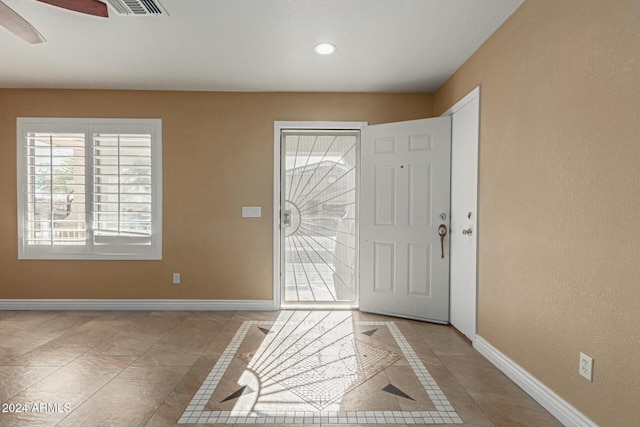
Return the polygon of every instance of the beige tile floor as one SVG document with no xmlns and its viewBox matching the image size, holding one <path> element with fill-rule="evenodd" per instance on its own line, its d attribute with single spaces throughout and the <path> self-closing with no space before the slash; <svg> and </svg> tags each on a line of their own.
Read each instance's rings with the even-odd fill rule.
<svg viewBox="0 0 640 427">
<path fill-rule="evenodd" d="M 374 423 L 383 426 L 395 414 L 428 414 L 436 410 L 434 401 L 416 375 L 416 370 L 392 333 L 393 324 L 431 377 L 461 423 L 468 426 L 557 426 L 561 424 L 479 354 L 451 327 L 356 312 L 323 313 L 283 312 L 82 312 L 0 311 L 0 426 L 169 426 L 188 419 L 186 411 L 211 373 L 224 364 L 225 353 L 232 355 L 205 397 L 204 413 L 221 415 L 242 408 L 257 412 L 284 411 L 282 419 L 270 418 L 271 425 L 352 425 Z M 313 326 L 319 336 L 310 339 L 311 330 L 301 332 L 302 319 L 318 318 L 339 319 L 328 326 Z M 260 378 L 260 393 L 251 388 L 238 395 L 242 374 L 248 370 Z M 428 425 L 449 425 L 436 418 L 428 419 Z M 355 414 L 372 414 L 364 423 Z M 293 418 L 294 409 L 309 417 Z M 260 418 L 238 419 L 243 422 L 261 422 Z M 332 410 L 335 418 L 320 417 Z M 327 384 L 316 379 L 322 376 L 330 379 Z M 375 418 L 375 414 L 386 414 L 387 418 Z M 393 425 L 406 425 L 397 418 Z M 231 417 L 224 424 L 233 425 Z"/>
</svg>

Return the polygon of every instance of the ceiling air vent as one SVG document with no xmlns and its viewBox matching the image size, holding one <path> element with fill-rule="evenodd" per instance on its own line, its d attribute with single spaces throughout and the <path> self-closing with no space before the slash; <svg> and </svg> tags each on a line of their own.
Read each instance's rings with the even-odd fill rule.
<svg viewBox="0 0 640 427">
<path fill-rule="evenodd" d="M 157 0 L 106 0 L 118 14 L 125 15 L 138 15 L 136 16 L 145 15 L 164 15 L 167 13 Z"/>
</svg>

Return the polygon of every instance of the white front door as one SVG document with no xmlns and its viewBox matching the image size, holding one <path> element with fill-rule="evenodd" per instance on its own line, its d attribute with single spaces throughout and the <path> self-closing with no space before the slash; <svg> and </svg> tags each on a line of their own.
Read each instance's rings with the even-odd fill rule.
<svg viewBox="0 0 640 427">
<path fill-rule="evenodd" d="M 449 319 L 449 240 L 451 121 L 449 117 L 436 118 L 369 126 L 362 129 L 361 156 L 360 226 L 360 310 L 446 323 Z M 448 234 L 439 235 L 439 230 Z"/>
</svg>

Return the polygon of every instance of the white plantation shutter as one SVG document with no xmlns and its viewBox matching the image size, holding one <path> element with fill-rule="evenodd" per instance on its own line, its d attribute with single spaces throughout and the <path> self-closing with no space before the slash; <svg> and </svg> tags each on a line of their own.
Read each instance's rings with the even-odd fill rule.
<svg viewBox="0 0 640 427">
<path fill-rule="evenodd" d="M 152 171 L 151 134 L 94 134 L 92 147 L 93 153 L 93 235 L 95 244 L 150 245 L 152 232 Z"/>
<path fill-rule="evenodd" d="M 22 155 L 18 157 L 19 247 L 19 258 L 30 259 L 161 259 L 161 120 L 114 119 L 18 119 L 18 146 Z"/>
<path fill-rule="evenodd" d="M 26 194 L 25 213 L 23 217 L 25 233 L 25 243 L 32 246 L 47 247 L 70 245 L 84 245 L 86 239 L 85 202 L 85 154 L 84 133 L 41 132 L 29 132 L 26 136 L 23 150 L 26 184 L 24 190 Z"/>
</svg>

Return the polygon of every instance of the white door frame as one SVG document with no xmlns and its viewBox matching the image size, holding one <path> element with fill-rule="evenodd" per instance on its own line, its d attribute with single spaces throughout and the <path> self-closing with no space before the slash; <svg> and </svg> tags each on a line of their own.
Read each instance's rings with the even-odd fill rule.
<svg viewBox="0 0 640 427">
<path fill-rule="evenodd" d="M 275 311 L 281 308 L 281 244 L 280 221 L 281 175 L 281 131 L 286 129 L 303 130 L 313 129 L 322 130 L 360 130 L 369 124 L 366 122 L 320 121 L 274 121 L 274 147 L 273 180 L 273 246 L 273 307 Z"/>
<path fill-rule="evenodd" d="M 452 291 L 450 302 L 450 323 L 452 319 L 453 306 L 457 304 L 464 307 L 473 307 L 473 312 L 470 317 L 471 322 L 466 331 L 461 331 L 474 342 L 477 331 L 477 302 L 478 284 L 477 280 L 478 274 L 478 221 L 479 217 L 478 206 L 478 198 L 476 196 L 475 217 L 475 221 L 472 230 L 475 236 L 476 241 L 475 254 L 475 284 L 473 285 L 474 291 L 472 292 L 464 293 L 464 300 L 460 300 Z M 456 131 L 455 113 L 459 111 L 471 102 L 477 102 L 478 114 L 480 114 L 480 86 L 478 86 L 470 92 L 451 107 L 441 116 L 452 116 L 452 145 L 453 143 L 453 135 Z M 478 125 L 475 129 L 475 137 L 470 137 L 476 141 L 470 141 L 470 144 L 475 144 L 479 156 L 479 130 L 480 124 L 478 116 Z M 478 173 L 475 177 L 475 182 L 476 194 L 477 196 L 479 188 L 478 184 L 479 178 L 479 157 L 478 160 Z M 451 239 L 451 249 L 450 254 L 453 259 L 456 250 L 454 239 Z M 456 160 L 452 151 L 452 173 L 454 173 L 454 167 Z M 456 233 L 461 232 L 460 230 L 451 230 Z M 451 291 L 451 282 L 450 284 L 450 293 Z"/>
</svg>

